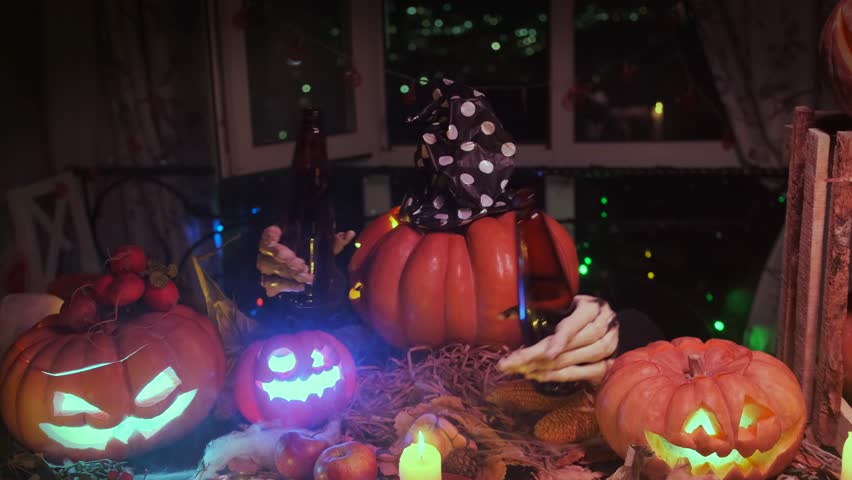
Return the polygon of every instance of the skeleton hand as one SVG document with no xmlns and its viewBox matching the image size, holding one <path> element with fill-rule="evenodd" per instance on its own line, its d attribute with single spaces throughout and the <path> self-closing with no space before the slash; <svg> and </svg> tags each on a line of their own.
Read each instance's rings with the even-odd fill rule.
<svg viewBox="0 0 852 480">
<path fill-rule="evenodd" d="M 498 370 L 509 373 L 519 373 L 532 380 L 543 382 L 556 382 L 587 381 L 593 384 L 599 384 L 614 360 L 610 358 L 618 347 L 618 322 L 614 321 L 616 315 L 607 302 L 597 298 L 588 296 L 577 296 L 574 300 L 574 310 L 570 315 L 560 321 L 554 333 L 532 346 L 517 350 L 498 362 Z"/>
<path fill-rule="evenodd" d="M 282 231 L 278 226 L 270 226 L 265 229 L 260 240 L 259 251 L 257 259 L 257 267 L 261 274 L 261 285 L 265 288 L 267 296 L 271 297 L 283 292 L 298 292 L 304 290 L 304 285 L 313 283 L 313 276 L 310 272 L 305 261 L 297 256 L 291 249 L 280 243 Z M 356 236 L 354 231 L 340 232 L 335 236 L 334 249 L 334 255 L 339 254 L 347 244 Z"/>
</svg>

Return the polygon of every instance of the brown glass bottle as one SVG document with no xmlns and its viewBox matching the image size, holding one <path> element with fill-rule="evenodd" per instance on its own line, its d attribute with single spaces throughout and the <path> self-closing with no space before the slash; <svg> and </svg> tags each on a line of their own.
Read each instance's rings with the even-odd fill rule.
<svg viewBox="0 0 852 480">
<path fill-rule="evenodd" d="M 314 278 L 312 284 L 306 285 L 304 291 L 282 293 L 280 298 L 290 312 L 299 315 L 307 311 L 326 312 L 334 308 L 340 299 L 336 279 L 339 275 L 334 260 L 334 216 L 331 192 L 329 187 L 331 170 L 327 152 L 327 139 L 323 128 L 321 111 L 313 108 L 305 108 L 302 113 L 301 131 L 296 141 L 287 190 L 287 210 L 281 226 L 283 231 L 282 243 L 290 248 L 305 261 Z"/>
<path fill-rule="evenodd" d="M 557 254 L 543 211 L 535 206 L 534 192 L 528 190 L 521 190 L 516 194 L 517 219 L 516 228 L 518 251 L 518 279 L 519 301 L 518 309 L 523 339 L 526 346 L 530 346 L 553 334 L 558 323 L 571 313 L 574 294 L 571 288 L 568 276 L 564 270 Z M 535 382 L 535 388 L 542 393 L 557 395 L 566 395 L 574 392 L 582 387 L 581 382 L 553 382 L 541 383 Z"/>
</svg>

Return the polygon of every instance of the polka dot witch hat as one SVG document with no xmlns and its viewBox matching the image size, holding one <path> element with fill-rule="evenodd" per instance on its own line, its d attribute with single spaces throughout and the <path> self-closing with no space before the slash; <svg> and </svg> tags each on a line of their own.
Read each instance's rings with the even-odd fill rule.
<svg viewBox="0 0 852 480">
<path fill-rule="evenodd" d="M 420 182 L 403 200 L 400 216 L 403 221 L 428 229 L 447 230 L 465 225 L 479 218 L 510 210 L 511 194 L 505 190 L 514 167 L 515 144 L 494 113 L 484 94 L 444 78 L 433 91 L 433 102 L 408 122 L 426 125 L 415 154 L 415 164 L 422 174 Z"/>
</svg>

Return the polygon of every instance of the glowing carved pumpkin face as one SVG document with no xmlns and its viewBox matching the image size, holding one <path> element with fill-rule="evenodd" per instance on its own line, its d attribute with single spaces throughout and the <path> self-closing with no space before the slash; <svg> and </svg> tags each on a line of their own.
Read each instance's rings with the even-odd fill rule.
<svg viewBox="0 0 852 480">
<path fill-rule="evenodd" d="M 673 468 L 688 462 L 693 477 L 712 473 L 721 480 L 732 479 L 760 480 L 776 475 L 792 461 L 802 439 L 806 418 L 802 392 L 792 372 L 780 361 L 761 352 L 754 352 L 728 341 L 712 340 L 705 343 L 693 338 L 681 338 L 670 342 L 657 342 L 619 357 L 597 395 L 596 412 L 603 436 L 616 452 L 624 456 L 630 443 L 650 446 L 656 457 L 649 465 L 647 472 L 651 478 L 662 477 Z"/>
<path fill-rule="evenodd" d="M 275 419 L 282 420 L 288 425 L 303 427 L 315 426 L 327 419 L 332 413 L 348 404 L 355 392 L 355 368 L 353 359 L 347 349 L 331 335 L 318 331 L 308 331 L 290 335 L 281 335 L 252 344 L 243 354 L 238 365 L 235 386 L 236 403 L 242 414 L 252 422 Z"/>
<path fill-rule="evenodd" d="M 3 367 L 8 367 L 0 385 L 4 421 L 14 436 L 34 451 L 44 452 L 49 459 L 89 460 L 107 458 L 118 460 L 150 449 L 189 430 L 204 418 L 212 406 L 224 379 L 224 355 L 218 335 L 208 319 L 187 308 L 178 306 L 167 314 L 145 314 L 135 319 L 123 321 L 111 332 L 69 332 L 51 324 L 54 320 L 50 317 L 22 336 L 4 358 Z"/>
</svg>

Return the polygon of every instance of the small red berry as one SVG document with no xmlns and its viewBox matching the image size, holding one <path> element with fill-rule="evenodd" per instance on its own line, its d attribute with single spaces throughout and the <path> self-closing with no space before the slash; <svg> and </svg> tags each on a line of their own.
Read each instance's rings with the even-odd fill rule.
<svg viewBox="0 0 852 480">
<path fill-rule="evenodd" d="M 119 474 L 119 472 L 115 470 L 110 470 L 107 474 L 107 476 L 108 480 L 115 480 L 118 478 Z"/>
<path fill-rule="evenodd" d="M 154 311 L 163 312 L 167 312 L 177 305 L 179 300 L 179 293 L 177 288 L 173 281 L 168 280 L 163 287 L 157 287 L 149 281 L 147 284 L 143 299 L 147 306 Z"/>
<path fill-rule="evenodd" d="M 122 471 L 118 477 L 118 480 L 133 480 L 133 475 L 128 472 L 124 471 Z"/>
<path fill-rule="evenodd" d="M 110 264 L 111 273 L 122 273 L 126 272 L 141 273 L 147 269 L 147 257 L 142 247 L 135 245 L 125 245 L 118 248 L 109 260 Z"/>
<path fill-rule="evenodd" d="M 141 299 L 145 291 L 145 282 L 137 273 L 123 273 L 115 276 L 114 280 L 109 286 L 107 293 L 111 305 L 124 306 L 132 304 Z"/>
</svg>

